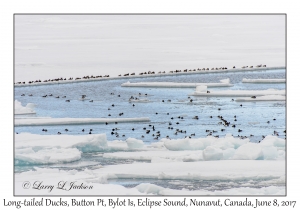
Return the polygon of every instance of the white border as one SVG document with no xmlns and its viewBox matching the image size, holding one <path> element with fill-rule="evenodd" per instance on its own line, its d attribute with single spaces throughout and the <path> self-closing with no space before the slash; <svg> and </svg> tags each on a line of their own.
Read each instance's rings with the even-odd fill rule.
<svg viewBox="0 0 300 210">
<path fill-rule="evenodd" d="M 299 169 L 298 158 L 299 140 L 296 134 L 298 123 L 295 119 L 300 115 L 298 110 L 299 106 L 298 94 L 296 94 L 297 89 L 294 85 L 299 77 L 297 77 L 299 69 L 297 66 L 299 58 L 299 13 L 296 1 L 272 1 L 268 0 L 262 1 L 258 0 L 244 1 L 242 2 L 238 0 L 230 1 L 224 1 L 220 0 L 216 1 L 163 1 L 154 0 L 145 2 L 145 1 L 132 0 L 124 1 L 120 0 L 116 1 L 108 1 L 102 2 L 94 0 L 89 1 L 67 0 L 62 1 L 58 0 L 47 1 L 31 0 L 26 1 L 22 0 L 9 1 L 7 0 L 2 0 L 0 8 L 1 40 L 0 38 L 1 54 L 1 69 L 2 74 L 1 89 L 2 103 L 1 115 L 2 119 L 1 132 L 3 132 L 1 140 L 1 180 L 0 188 L 1 190 L 1 206 L 3 206 L 3 199 L 14 200 L 24 200 L 20 197 L 13 197 L 13 111 L 13 14 L 16 13 L 287 13 L 287 29 L 288 33 L 287 52 L 287 110 L 287 128 L 288 168 L 287 197 L 278 197 L 277 200 L 297 200 L 296 209 L 300 206 L 298 193 L 299 183 Z M 204 197 L 200 200 L 210 200 L 213 198 Z M 266 200 L 272 200 L 272 197 L 260 198 Z M 243 200 L 243 198 L 236 197 L 235 200 Z"/>
</svg>

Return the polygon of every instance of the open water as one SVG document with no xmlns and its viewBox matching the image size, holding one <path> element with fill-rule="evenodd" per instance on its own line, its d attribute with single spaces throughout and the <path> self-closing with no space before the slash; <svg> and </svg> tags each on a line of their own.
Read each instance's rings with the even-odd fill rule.
<svg viewBox="0 0 300 210">
<path fill-rule="evenodd" d="M 242 83 L 242 78 L 255 79 L 259 78 L 278 79 L 285 78 L 285 69 L 254 72 L 213 73 L 188 75 L 178 75 L 155 78 L 130 78 L 80 83 L 19 87 L 15 87 L 15 99 L 21 102 L 24 107 L 28 103 L 34 103 L 36 114 L 31 117 L 73 118 L 126 118 L 149 117 L 151 122 L 139 123 L 100 124 L 80 125 L 50 126 L 29 126 L 15 127 L 15 132 L 27 132 L 45 135 L 60 133 L 74 135 L 86 135 L 91 128 L 93 133 L 107 133 L 107 140 L 125 140 L 129 137 L 137 138 L 149 143 L 156 141 L 153 136 L 159 130 L 161 135 L 159 139 L 168 136 L 172 139 L 183 138 L 192 134 L 196 137 L 206 137 L 208 133 L 206 130 L 214 130 L 213 135 L 224 136 L 228 133 L 238 136 L 247 136 L 254 142 L 258 142 L 264 136 L 273 134 L 275 130 L 279 133 L 279 137 L 284 138 L 283 132 L 286 128 L 286 101 L 252 102 L 236 102 L 231 100 L 235 97 L 188 97 L 196 88 L 155 88 L 121 87 L 121 84 L 128 81 L 135 82 L 218 82 L 222 79 L 229 78 L 234 87 L 210 88 L 214 90 L 262 90 L 271 88 L 278 89 L 285 89 L 286 84 L 282 83 L 276 84 L 260 84 Z M 149 103 L 130 103 L 128 99 L 132 96 L 141 99 L 149 99 Z M 231 123 L 228 127 L 220 125 L 219 115 Z M 113 128 L 118 128 L 118 137 L 111 133 Z M 80 100 L 81 95 L 86 95 L 89 100 Z M 176 128 L 185 131 L 176 135 Z M 143 129 L 152 130 L 148 135 Z M 192 118 L 198 116 L 198 121 Z M 42 132 L 43 127 L 48 132 Z M 235 129 L 230 125 L 236 124 Z M 45 98 L 41 96 L 49 95 Z M 22 115 L 20 117 L 30 117 Z M 63 131 L 68 128 L 68 132 Z M 243 132 L 238 132 L 239 128 Z M 68 98 L 69 102 L 65 102 Z"/>
</svg>

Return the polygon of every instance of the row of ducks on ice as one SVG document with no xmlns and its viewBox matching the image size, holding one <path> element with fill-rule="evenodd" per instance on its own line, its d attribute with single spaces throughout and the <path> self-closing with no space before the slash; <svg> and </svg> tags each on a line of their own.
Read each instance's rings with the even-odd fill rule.
<svg viewBox="0 0 300 210">
<path fill-rule="evenodd" d="M 102 78 L 106 78 L 110 77 L 110 75 L 106 75 L 102 76 L 103 75 L 94 76 L 93 75 L 89 76 L 77 77 L 75 79 L 72 77 L 68 78 L 70 79 L 64 78 L 59 78 L 44 80 L 43 81 L 39 79 L 39 80 L 32 81 L 28 81 L 28 84 L 39 83 L 43 82 L 45 83 L 50 82 L 54 82 L 70 80 L 92 79 Z M 190 72 L 194 71 L 198 71 L 219 70 L 226 70 L 229 68 L 225 67 L 218 67 L 214 68 L 207 68 L 189 69 L 170 71 L 169 72 L 163 71 L 159 71 L 158 74 L 171 73 Z M 155 71 L 149 71 L 147 72 L 142 72 L 138 74 L 140 75 L 146 75 L 155 74 Z M 127 73 L 123 75 L 124 77 L 129 76 L 134 76 L 137 74 L 133 73 Z M 268 67 L 265 65 L 260 64 L 255 66 L 257 68 L 264 67 Z M 254 66 L 242 66 L 241 68 L 245 69 L 248 68 L 254 68 Z M 17 82 L 13 84 L 26 84 L 26 82 Z M 234 69 L 237 67 L 233 66 L 232 69 Z M 122 75 L 120 74 L 117 76 L 121 77 Z"/>
</svg>

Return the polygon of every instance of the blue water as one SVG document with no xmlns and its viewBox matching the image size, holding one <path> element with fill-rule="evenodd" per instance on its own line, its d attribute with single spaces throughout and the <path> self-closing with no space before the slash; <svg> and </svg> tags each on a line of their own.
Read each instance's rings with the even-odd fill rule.
<svg viewBox="0 0 300 210">
<path fill-rule="evenodd" d="M 36 117 L 43 117 L 62 118 L 66 117 L 79 118 L 124 118 L 149 117 L 151 122 L 141 123 L 133 123 L 77 125 L 53 126 L 29 126 L 15 127 L 15 132 L 19 133 L 24 132 L 47 135 L 60 133 L 74 135 L 86 135 L 91 128 L 93 133 L 107 133 L 107 140 L 125 140 L 129 137 L 140 139 L 147 143 L 155 142 L 153 134 L 160 130 L 161 135 L 159 139 L 168 136 L 172 139 L 182 138 L 195 134 L 194 138 L 208 136 L 206 130 L 214 130 L 213 136 L 224 136 L 228 133 L 238 136 L 247 136 L 254 142 L 260 141 L 263 135 L 272 135 L 275 129 L 281 138 L 285 138 L 283 132 L 286 128 L 286 102 L 234 102 L 231 97 L 192 97 L 188 98 L 188 94 L 194 92 L 194 88 L 149 88 L 121 87 L 121 84 L 128 81 L 135 82 L 218 82 L 222 79 L 229 78 L 234 87 L 212 88 L 216 90 L 260 90 L 272 88 L 279 89 L 285 89 L 286 84 L 260 84 L 242 83 L 242 78 L 255 79 L 259 78 L 266 79 L 281 79 L 286 77 L 285 69 L 254 72 L 212 73 L 188 75 L 181 75 L 152 78 L 129 78 L 113 80 L 66 84 L 20 87 L 15 87 L 15 99 L 21 102 L 24 107 L 28 103 L 36 103 Z M 128 100 L 131 96 L 150 100 L 149 103 L 131 103 Z M 221 116 L 231 123 L 227 128 L 218 123 L 222 121 L 216 116 Z M 119 137 L 111 134 L 113 128 L 118 128 Z M 79 100 L 84 95 L 93 102 Z M 176 135 L 176 128 L 185 131 Z M 143 129 L 152 130 L 148 135 Z M 197 115 L 198 121 L 192 118 Z M 42 132 L 43 127 L 48 132 Z M 236 124 L 235 129 L 230 125 Z M 48 94 L 46 98 L 41 96 Z M 70 102 L 64 102 L 67 98 Z M 119 116 L 120 112 L 125 114 Z M 65 129 L 70 130 L 65 133 Z M 239 128 L 243 132 L 238 132 Z M 151 127 L 154 126 L 155 132 Z"/>
</svg>

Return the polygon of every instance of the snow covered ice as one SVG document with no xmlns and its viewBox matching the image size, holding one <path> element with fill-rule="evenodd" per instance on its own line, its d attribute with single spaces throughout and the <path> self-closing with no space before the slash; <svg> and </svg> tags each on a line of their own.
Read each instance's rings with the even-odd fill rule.
<svg viewBox="0 0 300 210">
<path fill-rule="evenodd" d="M 15 73 L 14 96 L 14 155 L 15 195 L 182 195 L 186 196 L 213 195 L 286 195 L 286 114 L 285 20 L 283 16 L 236 16 L 166 15 L 144 16 L 128 15 L 15 15 Z M 21 184 L 26 181 L 37 184 L 54 185 L 75 182 L 79 185 L 92 186 L 92 190 L 62 190 L 55 187 L 51 190 L 24 189 Z"/>
</svg>

